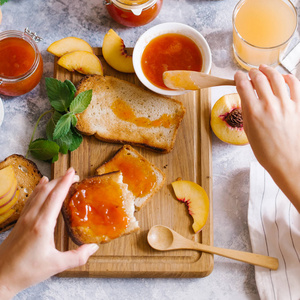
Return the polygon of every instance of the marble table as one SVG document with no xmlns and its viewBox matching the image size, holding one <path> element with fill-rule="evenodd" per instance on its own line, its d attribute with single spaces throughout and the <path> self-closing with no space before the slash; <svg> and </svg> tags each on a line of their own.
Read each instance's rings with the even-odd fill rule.
<svg viewBox="0 0 300 300">
<path fill-rule="evenodd" d="M 43 78 L 53 76 L 53 56 L 46 51 L 48 45 L 54 41 L 67 36 L 76 36 L 84 39 L 93 46 L 101 46 L 104 35 L 110 28 L 114 28 L 124 40 L 126 46 L 133 47 L 139 36 L 146 30 L 156 24 L 174 21 L 184 23 L 193 27 L 202 33 L 210 45 L 213 59 L 212 74 L 232 78 L 239 67 L 234 60 L 232 52 L 232 30 L 231 19 L 233 10 L 238 0 L 165 0 L 160 14 L 153 22 L 145 26 L 136 28 L 126 28 L 115 23 L 109 16 L 101 0 L 45 0 L 12 0 L 2 6 L 3 20 L 0 26 L 1 31 L 13 29 L 23 31 L 26 26 L 45 39 L 38 44 L 44 61 L 44 73 L 41 83 L 31 92 L 24 96 L 12 98 L 2 97 L 5 113 L 4 121 L 0 129 L 0 160 L 14 153 L 25 154 L 36 121 L 39 115 L 49 108 Z M 166 279 L 66 278 L 53 277 L 20 293 L 15 299 L 152 299 L 259 299 L 255 283 L 254 266 L 215 256 L 214 270 L 208 277 L 197 279 Z M 247 220 L 247 214 L 249 191 L 249 165 L 255 159 L 250 146 L 234 146 L 223 143 L 213 135 L 213 211 L 214 245 L 246 251 L 251 251 Z M 212 105 L 222 95 L 236 91 L 233 87 L 212 88 Z M 51 164 L 35 161 L 43 174 L 51 176 Z M 40 123 L 36 136 L 43 137 L 46 120 Z M 0 242 L 7 236 L 7 232 L 0 235 Z M 294 39 L 299 38 L 299 28 Z M 299 8 L 299 1 L 293 1 Z"/>
</svg>

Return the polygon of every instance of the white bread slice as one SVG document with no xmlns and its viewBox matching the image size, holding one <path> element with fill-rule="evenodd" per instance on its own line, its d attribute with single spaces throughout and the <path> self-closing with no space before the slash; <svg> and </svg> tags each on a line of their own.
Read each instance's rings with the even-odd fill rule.
<svg viewBox="0 0 300 300">
<path fill-rule="evenodd" d="M 81 182 L 74 183 L 71 187 L 62 207 L 62 214 L 65 221 L 66 227 L 70 237 L 78 246 L 86 243 L 95 243 L 100 244 L 109 242 L 113 239 L 135 232 L 139 230 L 138 222 L 134 215 L 134 195 L 127 189 L 128 185 L 123 183 L 123 177 L 121 172 L 117 171 L 99 176 L 95 176 L 83 179 Z M 72 213 L 69 204 L 73 196 L 81 190 L 87 190 L 84 186 L 86 184 L 91 184 L 93 187 L 102 185 L 104 189 L 110 183 L 117 183 L 113 186 L 120 189 L 117 195 L 121 194 L 123 204 L 122 207 L 128 220 L 127 228 L 122 228 L 118 235 L 113 237 L 97 232 L 93 228 L 89 223 L 87 226 L 72 226 Z M 101 196 L 99 193 L 99 199 L 98 196 L 96 200 L 101 201 Z M 110 225 L 104 225 L 107 226 L 117 226 L 116 224 Z M 113 201 L 115 199 L 108 199 Z"/>
<path fill-rule="evenodd" d="M 173 148 L 178 128 L 185 114 L 185 109 L 180 101 L 153 93 L 126 81 L 114 77 L 108 76 L 91 75 L 83 78 L 80 82 L 77 88 L 77 93 L 92 89 L 93 93 L 92 100 L 88 107 L 83 113 L 77 114 L 78 121 L 76 126 L 79 131 L 87 135 L 95 135 L 95 137 L 103 141 L 130 144 L 149 148 L 162 153 L 170 152 Z M 121 113 L 122 117 L 116 116 Z"/>
<path fill-rule="evenodd" d="M 17 180 L 18 184 L 19 196 L 17 201 L 12 208 L 15 212 L 6 220 L 0 224 L 0 232 L 6 231 L 14 225 L 20 216 L 26 202 L 36 186 L 39 182 L 42 177 L 42 175 L 34 162 L 25 158 L 23 155 L 13 154 L 6 158 L 4 161 L 0 162 L 0 170 L 10 165 L 13 167 Z"/>
<path fill-rule="evenodd" d="M 134 194 L 135 198 L 134 202 L 136 211 L 140 210 L 153 195 L 160 190 L 163 185 L 165 181 L 165 174 L 153 164 L 140 154 L 133 148 L 129 145 L 125 145 L 120 149 L 119 149 L 111 159 L 96 169 L 96 174 L 100 175 L 111 172 L 120 170 L 123 175 L 123 179 L 124 183 L 128 184 L 128 189 Z M 135 172 L 141 176 L 142 173 L 143 178 L 132 178 Z M 128 168 L 130 168 L 130 171 L 128 175 Z"/>
</svg>

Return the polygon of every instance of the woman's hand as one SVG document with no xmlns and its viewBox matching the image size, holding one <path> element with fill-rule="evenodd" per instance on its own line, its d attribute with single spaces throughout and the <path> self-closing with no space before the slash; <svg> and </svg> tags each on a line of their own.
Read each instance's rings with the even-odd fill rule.
<svg viewBox="0 0 300 300">
<path fill-rule="evenodd" d="M 76 250 L 61 252 L 55 248 L 54 237 L 54 230 L 61 207 L 71 185 L 78 178 L 75 174 L 74 169 L 71 167 L 63 177 L 50 181 L 45 177 L 42 178 L 25 205 L 23 212 L 17 223 L 7 238 L 0 246 L 0 299 L 10 299 L 20 291 L 66 269 L 71 268 L 85 264 L 90 256 L 99 248 L 96 244 L 87 244 L 80 247 Z"/>
<path fill-rule="evenodd" d="M 258 69 L 251 69 L 249 73 L 250 81 L 245 73 L 237 72 L 235 78 L 237 90 L 241 98 L 244 126 L 249 142 L 258 160 L 270 174 L 281 189 L 300 212 L 300 104 L 300 83 L 298 79 L 292 75 L 283 75 L 271 68 L 263 65 Z M 287 84 L 290 90 L 290 96 L 286 85 Z"/>
</svg>

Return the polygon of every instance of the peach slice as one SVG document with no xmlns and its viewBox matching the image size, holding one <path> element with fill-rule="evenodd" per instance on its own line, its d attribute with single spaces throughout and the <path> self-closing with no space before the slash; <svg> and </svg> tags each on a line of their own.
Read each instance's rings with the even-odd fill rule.
<svg viewBox="0 0 300 300">
<path fill-rule="evenodd" d="M 0 217 L 3 214 L 7 213 L 14 205 L 17 201 L 19 196 L 19 190 L 16 190 L 10 201 L 5 205 L 1 207 L 0 208 Z"/>
<path fill-rule="evenodd" d="M 13 215 L 15 211 L 14 209 L 11 209 L 5 213 L 0 215 L 0 224 L 4 222 Z"/>
<path fill-rule="evenodd" d="M 79 50 L 88 52 L 93 53 L 93 50 L 91 46 L 85 41 L 79 38 L 75 37 L 67 37 L 62 39 L 61 39 L 52 43 L 48 48 L 47 51 L 52 54 L 56 56 L 60 57 L 68 53 L 75 51 L 79 51 Z"/>
<path fill-rule="evenodd" d="M 189 214 L 193 217 L 194 222 L 192 226 L 195 233 L 199 232 L 204 226 L 207 220 L 209 212 L 209 199 L 204 189 L 199 185 L 193 182 L 189 181 L 182 180 L 178 180 L 174 182 L 173 181 L 172 186 L 176 196 L 178 200 L 183 202 L 187 205 Z"/>
<path fill-rule="evenodd" d="M 87 75 L 91 75 L 95 74 L 99 75 L 103 75 L 103 70 L 102 65 L 98 57 L 95 55 L 89 52 L 85 51 L 73 51 L 75 52 L 68 53 L 64 55 L 59 59 L 57 63 L 64 68 L 65 68 L 70 71 L 77 71 L 80 73 Z"/>
<path fill-rule="evenodd" d="M 0 170 L 0 207 L 10 200 L 12 196 L 15 192 L 17 187 L 17 180 L 12 166 L 10 165 Z"/>
<path fill-rule="evenodd" d="M 239 95 L 235 93 L 236 94 L 229 94 L 225 95 L 218 100 L 213 107 L 211 113 L 211 127 L 216 136 L 221 140 L 227 143 L 237 145 L 244 145 L 248 144 L 248 140 L 243 126 L 243 122 L 241 105 L 241 101 Z"/>
<path fill-rule="evenodd" d="M 121 72 L 128 73 L 134 73 L 134 69 L 132 60 L 132 56 L 127 54 L 125 47 L 124 42 L 118 35 L 114 30 L 110 29 L 104 37 L 102 49 L 102 53 L 104 58 L 109 65 L 113 68 Z"/>
</svg>

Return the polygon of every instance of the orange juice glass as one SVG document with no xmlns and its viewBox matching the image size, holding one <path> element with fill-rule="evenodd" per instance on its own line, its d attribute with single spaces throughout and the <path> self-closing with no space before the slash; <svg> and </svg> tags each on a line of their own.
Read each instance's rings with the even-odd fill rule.
<svg viewBox="0 0 300 300">
<path fill-rule="evenodd" d="M 234 55 L 238 63 L 244 68 L 248 70 L 253 67 L 257 67 L 261 64 L 266 64 L 270 66 L 274 66 L 278 65 L 297 27 L 297 13 L 293 4 L 288 0 L 241 0 L 236 6 L 233 13 L 233 49 Z"/>
</svg>

